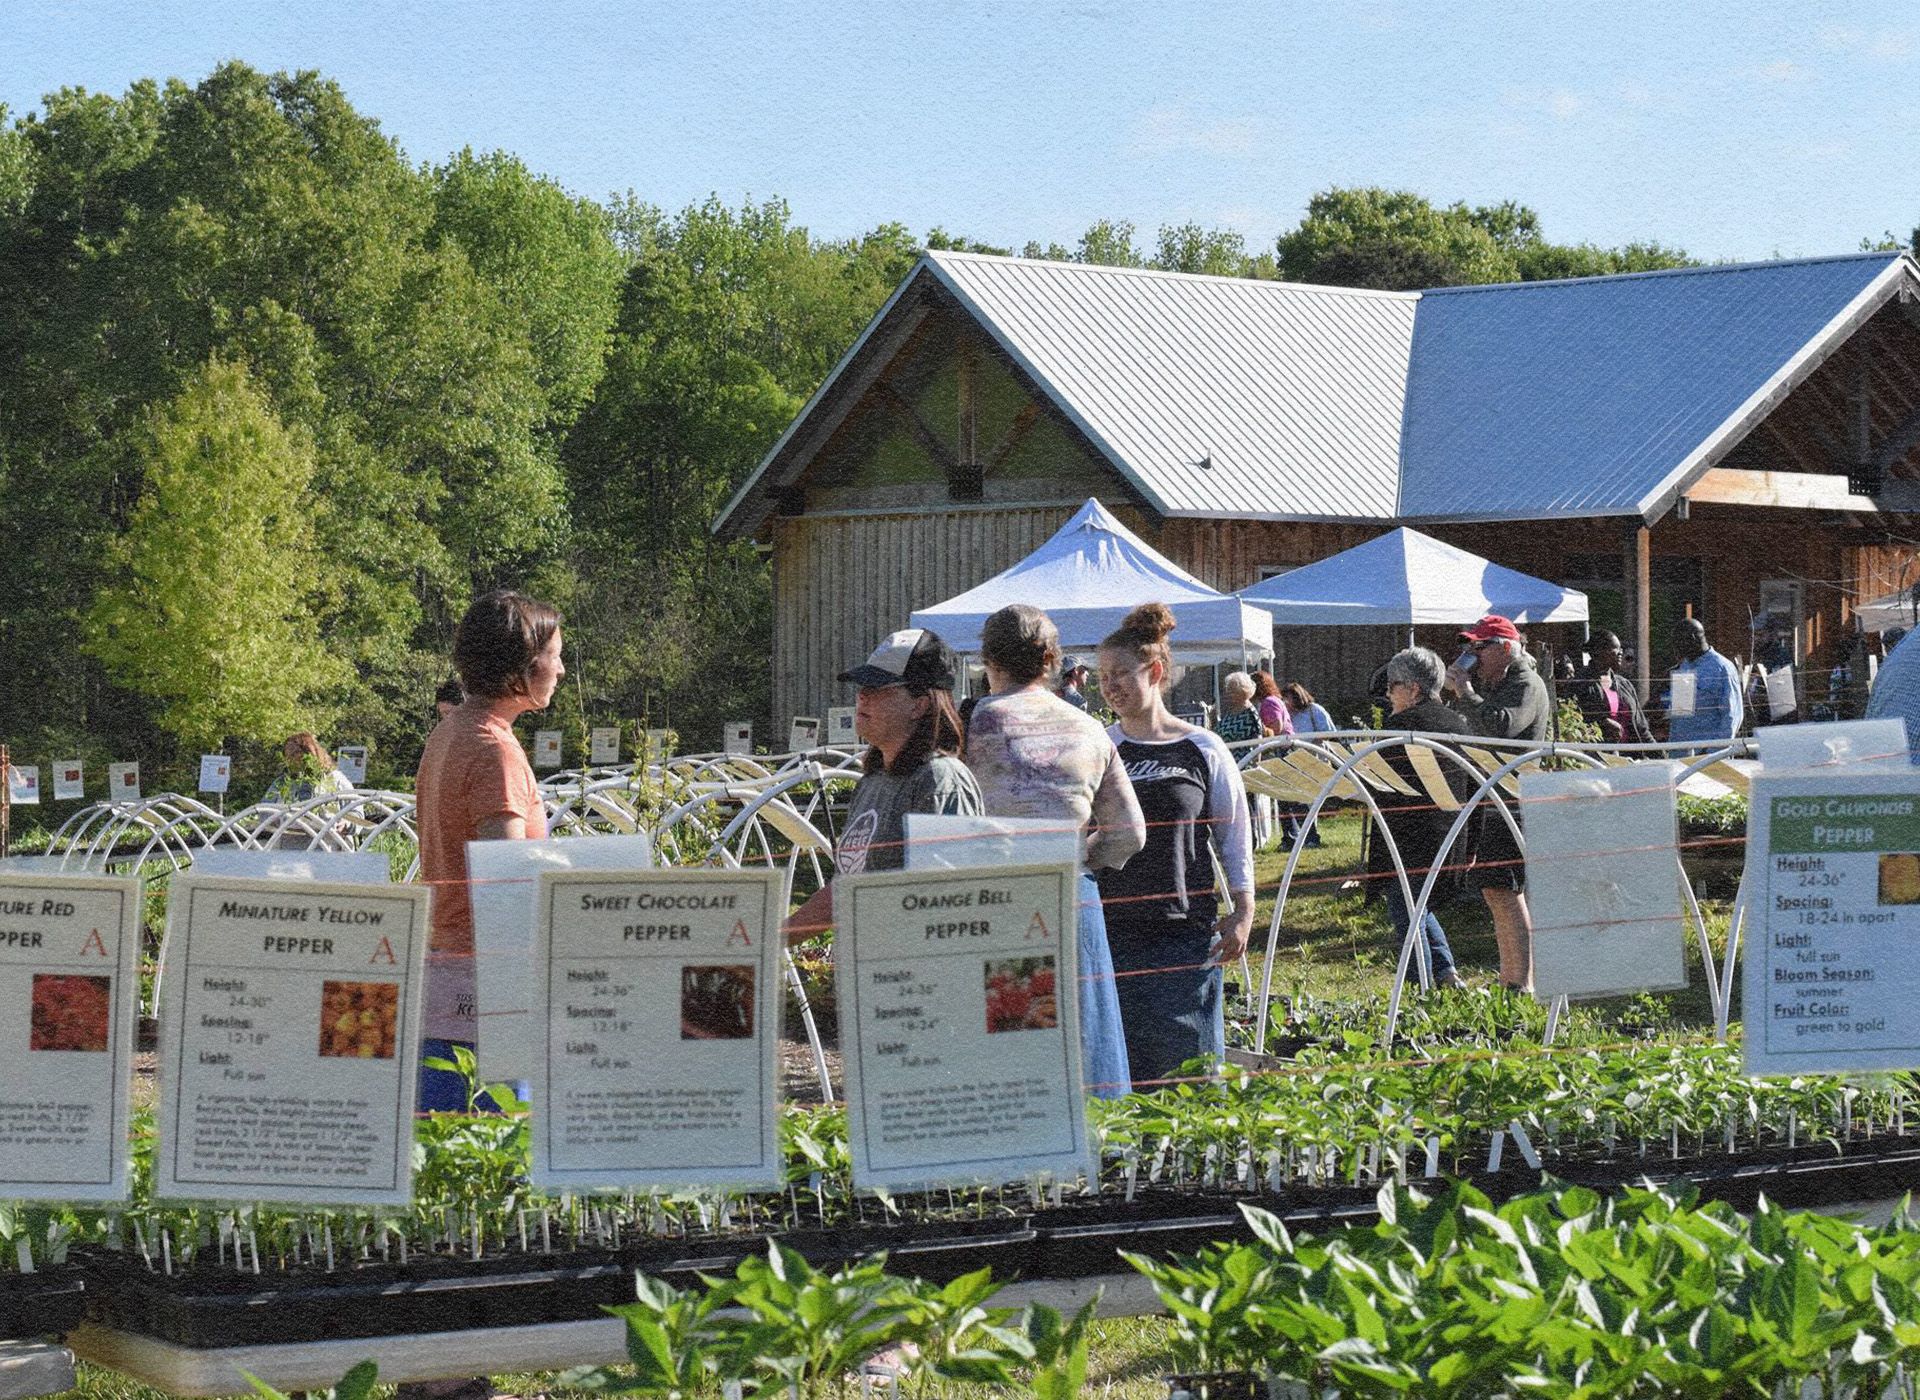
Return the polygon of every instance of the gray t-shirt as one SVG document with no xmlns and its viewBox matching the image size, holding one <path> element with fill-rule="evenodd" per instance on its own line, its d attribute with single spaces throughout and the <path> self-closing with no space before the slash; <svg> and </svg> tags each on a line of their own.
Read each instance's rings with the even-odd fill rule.
<svg viewBox="0 0 1920 1400">
<path fill-rule="evenodd" d="M 847 824 L 835 851 L 836 872 L 844 875 L 904 868 L 904 816 L 910 813 L 950 815 L 978 815 L 983 811 L 979 788 L 967 767 L 956 759 L 939 754 L 904 776 L 878 771 L 862 776 L 851 799 Z"/>
</svg>

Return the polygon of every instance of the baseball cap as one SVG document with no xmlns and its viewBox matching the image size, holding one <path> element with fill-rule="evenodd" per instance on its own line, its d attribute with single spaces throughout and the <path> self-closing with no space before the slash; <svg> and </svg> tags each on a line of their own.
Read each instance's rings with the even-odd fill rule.
<svg viewBox="0 0 1920 1400">
<path fill-rule="evenodd" d="M 1518 640 L 1521 634 L 1513 622 L 1507 618 L 1499 615 L 1487 615 L 1468 628 L 1462 630 L 1459 635 L 1462 639 L 1477 642 L 1499 639 Z"/>
<path fill-rule="evenodd" d="M 1078 656 L 1069 655 L 1063 659 L 1060 670 L 1062 675 L 1069 675 L 1080 669 L 1089 669 L 1084 661 Z"/>
<path fill-rule="evenodd" d="M 863 664 L 841 673 L 837 679 L 865 688 L 876 688 L 905 685 L 920 690 L 954 688 L 956 665 L 953 652 L 938 635 L 927 629 L 912 628 L 893 632 L 876 647 Z"/>
</svg>

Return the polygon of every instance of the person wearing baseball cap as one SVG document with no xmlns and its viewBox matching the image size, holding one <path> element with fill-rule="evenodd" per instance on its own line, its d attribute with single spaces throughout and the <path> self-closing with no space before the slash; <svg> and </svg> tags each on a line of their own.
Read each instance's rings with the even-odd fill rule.
<svg viewBox="0 0 1920 1400">
<path fill-rule="evenodd" d="M 835 876 L 904 868 L 904 818 L 908 813 L 978 815 L 982 810 L 979 788 L 962 760 L 965 734 L 951 693 L 956 680 L 955 654 L 934 631 L 914 628 L 890 633 L 862 663 L 840 674 L 839 680 L 856 685 L 855 731 L 869 745 L 834 858 Z M 831 880 L 786 921 L 790 943 L 823 931 L 834 923 Z"/>
<path fill-rule="evenodd" d="M 1524 646 L 1522 633 L 1509 618 L 1489 614 L 1459 634 L 1466 648 L 1445 674 L 1450 702 L 1475 733 L 1492 738 L 1543 741 L 1547 736 L 1551 707 L 1548 689 Z M 1493 918 L 1502 985 L 1517 991 L 1530 988 L 1532 928 L 1524 894 L 1524 859 L 1504 818 L 1491 810 L 1483 816 L 1470 882 L 1478 886 Z"/>
<path fill-rule="evenodd" d="M 1087 711 L 1089 707 L 1083 691 L 1091 669 L 1077 656 L 1067 656 L 1061 664 L 1061 688 L 1056 692 L 1059 697 L 1080 710 Z"/>
</svg>

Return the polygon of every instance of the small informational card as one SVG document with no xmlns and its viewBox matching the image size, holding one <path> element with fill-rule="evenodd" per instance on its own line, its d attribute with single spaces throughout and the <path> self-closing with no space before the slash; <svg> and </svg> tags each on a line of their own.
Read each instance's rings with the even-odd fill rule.
<svg viewBox="0 0 1920 1400">
<path fill-rule="evenodd" d="M 137 761 L 129 762 L 116 762 L 108 764 L 108 797 L 111 802 L 139 801 L 141 797 L 140 766 Z"/>
<path fill-rule="evenodd" d="M 830 707 L 827 712 L 826 743 L 836 747 L 850 747 L 857 744 L 858 738 L 855 726 L 855 711 L 853 707 Z"/>
<path fill-rule="evenodd" d="M 37 765 L 22 765 L 9 763 L 6 770 L 9 800 L 14 805 L 39 805 L 41 800 L 40 793 L 40 773 Z"/>
<path fill-rule="evenodd" d="M 1920 771 L 1847 773 L 1761 775 L 1752 786 L 1749 817 L 1748 908 L 1742 1004 L 1744 1068 L 1753 1075 L 1920 1068 L 1920 882 Z"/>
<path fill-rule="evenodd" d="M 1674 717 L 1690 717 L 1695 713 L 1697 696 L 1697 676 L 1693 671 L 1670 673 L 1670 687 L 1669 716 Z"/>
<path fill-rule="evenodd" d="M 410 1196 L 424 958 L 428 939 L 428 890 L 414 885 L 376 886 L 184 875 L 171 884 L 162 1009 L 154 1191 L 157 1198 L 405 1205 Z"/>
<path fill-rule="evenodd" d="M 1682 877 L 1677 858 L 1676 780 L 1681 764 L 1655 760 L 1600 770 L 1522 774 L 1520 796 L 1525 818 L 1526 888 L 1532 919 L 1535 994 L 1544 1001 L 1562 995 L 1576 998 L 1682 988 L 1686 983 Z"/>
<path fill-rule="evenodd" d="M 779 1188 L 783 1165 L 778 1139 L 783 884 L 779 871 L 548 872 L 540 875 L 534 958 L 540 993 L 533 1002 L 533 1031 L 542 1051 L 532 1084 L 532 1181 L 547 1188 Z"/>
<path fill-rule="evenodd" d="M 909 813 L 904 819 L 906 841 L 905 868 L 915 870 L 1065 863 L 1074 865 L 1081 858 L 1084 841 L 1079 825 L 1061 820 Z"/>
<path fill-rule="evenodd" d="M 368 763 L 368 748 L 364 745 L 348 745 L 338 748 L 336 755 L 336 764 L 342 775 L 357 788 L 366 782 Z"/>
<path fill-rule="evenodd" d="M 229 789 L 231 773 L 231 758 L 222 754 L 208 754 L 201 757 L 197 791 L 205 793 L 224 794 Z"/>
<path fill-rule="evenodd" d="M 599 766 L 612 765 L 619 763 L 620 743 L 620 731 L 617 726 L 593 727 L 590 736 L 590 763 Z"/>
<path fill-rule="evenodd" d="M 1859 720 L 1772 726 L 1757 729 L 1754 736 L 1758 755 L 1766 773 L 1775 774 L 1788 770 L 1809 768 L 1831 772 L 1841 767 L 1857 772 L 1862 766 L 1901 773 L 1911 766 L 1905 722 L 1897 717 Z"/>
<path fill-rule="evenodd" d="M 475 943 L 469 994 L 470 1014 L 465 1033 L 451 1038 L 475 1041 L 481 1075 L 492 1081 L 530 1079 L 540 1059 L 540 1042 L 531 1022 L 539 984 L 533 954 L 540 874 L 551 871 L 589 870 L 631 873 L 650 869 L 654 863 L 650 838 L 643 834 L 468 843 L 468 863 Z"/>
<path fill-rule="evenodd" d="M 789 751 L 796 753 L 807 751 L 819 746 L 821 731 L 821 721 L 814 717 L 795 717 L 791 723 L 789 737 Z"/>
<path fill-rule="evenodd" d="M 999 1184 L 1038 1172 L 1073 1178 L 1091 1165 L 1078 1030 L 1075 866 L 1065 864 L 947 871 L 901 871 L 846 877 L 836 885 L 835 912 L 842 928 L 836 971 L 844 1053 L 853 1179 L 857 1186 L 905 1189 L 928 1184 Z"/>
<path fill-rule="evenodd" d="M 1793 712 L 1797 707 L 1793 669 L 1790 664 L 1764 672 L 1764 688 L 1770 718 L 1777 719 Z"/>
<path fill-rule="evenodd" d="M 0 866 L 0 1037 L 6 1069 L 0 1080 L 0 1199 L 114 1201 L 128 1197 L 128 1127 L 141 903 L 138 879 L 26 874 L 9 863 Z"/>
<path fill-rule="evenodd" d="M 558 769 L 562 764 L 562 730 L 539 730 L 534 733 L 533 744 L 532 766 L 538 769 Z"/>
<path fill-rule="evenodd" d="M 56 800 L 73 800 L 84 798 L 84 766 L 80 760 L 59 760 L 53 765 L 54 785 L 54 796 Z"/>
<path fill-rule="evenodd" d="M 648 728 L 644 732 L 648 760 L 656 761 L 671 756 L 675 745 L 674 731 L 668 728 Z"/>
<path fill-rule="evenodd" d="M 752 725 L 750 721 L 728 721 L 723 726 L 723 753 L 731 755 L 752 755 Z"/>
</svg>

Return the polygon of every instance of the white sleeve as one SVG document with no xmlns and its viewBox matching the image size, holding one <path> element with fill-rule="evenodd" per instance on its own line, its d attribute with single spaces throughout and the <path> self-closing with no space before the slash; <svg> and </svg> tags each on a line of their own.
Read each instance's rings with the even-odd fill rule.
<svg viewBox="0 0 1920 1400">
<path fill-rule="evenodd" d="M 1254 865 L 1249 807 L 1241 774 L 1230 750 L 1218 736 L 1208 731 L 1196 731 L 1195 737 L 1209 765 L 1208 819 L 1210 836 L 1232 891 L 1251 891 L 1254 887 Z"/>
</svg>

